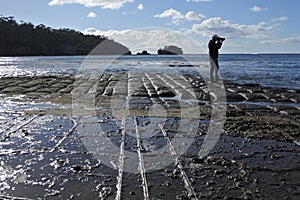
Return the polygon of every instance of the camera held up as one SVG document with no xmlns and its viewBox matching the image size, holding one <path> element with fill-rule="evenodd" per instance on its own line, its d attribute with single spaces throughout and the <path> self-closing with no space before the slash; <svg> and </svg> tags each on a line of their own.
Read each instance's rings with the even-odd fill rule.
<svg viewBox="0 0 300 200">
<path fill-rule="evenodd" d="M 221 37 L 217 35 L 213 35 L 212 38 L 213 40 L 218 41 L 222 41 L 222 42 L 226 39 L 223 37 Z"/>
</svg>

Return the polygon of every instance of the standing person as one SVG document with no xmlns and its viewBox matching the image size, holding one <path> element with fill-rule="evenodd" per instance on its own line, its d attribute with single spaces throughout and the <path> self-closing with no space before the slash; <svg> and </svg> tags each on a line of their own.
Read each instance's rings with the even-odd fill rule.
<svg viewBox="0 0 300 200">
<path fill-rule="evenodd" d="M 208 46 L 209 50 L 210 66 L 211 64 L 210 72 L 210 76 L 211 82 L 218 81 L 219 79 L 219 66 L 218 61 L 219 49 L 221 48 L 222 44 L 225 39 L 225 38 L 220 37 L 217 35 L 213 35 L 211 40 L 209 41 Z M 215 78 L 214 76 L 215 73 Z"/>
</svg>

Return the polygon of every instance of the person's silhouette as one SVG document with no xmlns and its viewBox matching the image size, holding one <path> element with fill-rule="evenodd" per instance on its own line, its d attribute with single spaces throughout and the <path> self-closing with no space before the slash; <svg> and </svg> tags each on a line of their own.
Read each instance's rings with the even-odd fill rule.
<svg viewBox="0 0 300 200">
<path fill-rule="evenodd" d="M 219 79 L 219 62 L 218 64 L 219 49 L 221 48 L 222 44 L 225 39 L 225 38 L 220 37 L 217 35 L 213 35 L 211 40 L 209 41 L 208 46 L 209 50 L 210 66 L 211 64 L 210 72 L 210 76 L 211 82 L 218 81 Z M 214 75 L 215 73 L 215 77 Z"/>
</svg>

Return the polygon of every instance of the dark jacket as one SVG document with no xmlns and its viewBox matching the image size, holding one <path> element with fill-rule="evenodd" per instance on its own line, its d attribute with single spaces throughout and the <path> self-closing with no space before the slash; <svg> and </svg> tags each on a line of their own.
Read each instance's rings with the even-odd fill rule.
<svg viewBox="0 0 300 200">
<path fill-rule="evenodd" d="M 222 44 L 220 41 L 216 41 L 210 40 L 208 44 L 209 52 L 210 57 L 213 58 L 218 58 L 219 52 L 218 50 L 221 48 Z"/>
</svg>

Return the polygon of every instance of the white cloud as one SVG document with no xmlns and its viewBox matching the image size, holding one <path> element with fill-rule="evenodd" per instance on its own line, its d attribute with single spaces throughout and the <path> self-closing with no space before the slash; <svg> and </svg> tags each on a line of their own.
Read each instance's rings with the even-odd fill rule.
<svg viewBox="0 0 300 200">
<path fill-rule="evenodd" d="M 143 4 L 139 4 L 137 8 L 137 9 L 141 11 L 145 9 L 144 8 Z"/>
<path fill-rule="evenodd" d="M 154 17 L 157 18 L 168 18 L 170 17 L 174 20 L 172 21 L 176 21 L 180 19 L 183 19 L 184 17 L 181 12 L 178 11 L 172 8 L 171 9 L 165 10 L 163 13 L 155 15 Z"/>
<path fill-rule="evenodd" d="M 186 13 L 185 18 L 185 19 L 189 20 L 193 21 L 191 20 L 197 21 L 202 19 L 206 17 L 202 14 L 198 14 L 193 11 L 190 11 Z"/>
<path fill-rule="evenodd" d="M 114 40 L 130 48 L 130 49 L 134 54 L 143 50 L 146 50 L 151 53 L 157 53 L 156 51 L 161 48 L 167 45 L 175 45 L 183 49 L 184 53 L 206 53 L 207 50 L 202 48 L 203 45 L 201 45 L 195 41 L 189 38 L 181 32 L 165 29 L 158 29 L 152 28 L 138 29 L 116 30 L 112 30 L 102 31 L 95 28 L 88 28 L 83 31 L 84 34 L 96 35 L 100 35 L 105 36 Z"/>
<path fill-rule="evenodd" d="M 94 18 L 98 15 L 96 13 L 92 12 L 90 12 L 87 17 L 92 18 Z"/>
<path fill-rule="evenodd" d="M 139 11 L 143 11 L 144 9 L 144 8 L 143 4 L 139 4 L 136 9 L 135 11 L 127 11 L 123 12 L 123 15 L 136 15 Z"/>
<path fill-rule="evenodd" d="M 263 8 L 256 6 L 254 6 L 248 9 L 252 10 L 250 11 L 257 12 L 261 12 L 266 11 L 269 9 L 267 8 Z"/>
<path fill-rule="evenodd" d="M 261 43 L 264 44 L 290 44 L 299 45 L 300 43 L 300 35 L 295 35 L 297 36 L 293 36 L 286 38 L 275 38 L 267 40 L 262 41 Z"/>
<path fill-rule="evenodd" d="M 284 16 L 283 17 L 275 18 L 272 19 L 273 22 L 280 22 L 288 20 L 288 17 Z"/>
<path fill-rule="evenodd" d="M 167 10 L 166 10 L 160 14 L 158 14 L 153 17 L 158 18 L 172 18 L 172 22 L 175 24 L 178 24 L 180 20 L 182 20 L 197 21 L 202 19 L 206 17 L 202 14 L 198 14 L 193 11 L 190 11 L 188 12 L 184 15 L 179 11 L 172 8 Z"/>
<path fill-rule="evenodd" d="M 231 23 L 229 20 L 223 20 L 219 17 L 214 17 L 216 18 L 211 18 L 206 20 L 199 24 L 193 24 L 191 32 L 199 34 L 203 36 L 211 36 L 215 34 L 218 34 L 223 35 L 227 37 L 238 38 L 260 38 L 267 37 L 269 33 L 273 28 L 271 25 L 265 22 L 261 22 L 257 24 L 252 24 L 248 25 Z"/>
<path fill-rule="evenodd" d="M 52 0 L 48 5 L 52 6 L 56 5 L 73 4 L 80 4 L 85 6 L 86 7 L 94 7 L 98 6 L 103 8 L 106 9 L 117 9 L 121 8 L 124 4 L 135 1 L 133 0 Z"/>
</svg>

